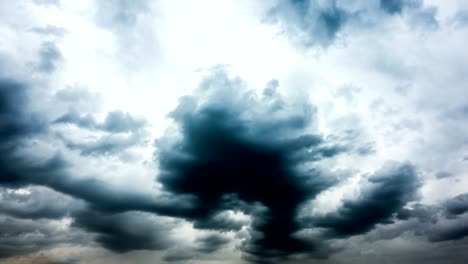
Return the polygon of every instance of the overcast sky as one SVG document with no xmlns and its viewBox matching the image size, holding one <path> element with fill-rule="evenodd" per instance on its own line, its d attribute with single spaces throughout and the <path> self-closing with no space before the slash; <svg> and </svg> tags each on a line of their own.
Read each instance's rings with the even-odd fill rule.
<svg viewBox="0 0 468 264">
<path fill-rule="evenodd" d="M 396 263 L 463 264 L 468 258 L 468 51 L 468 0 L 185 0 L 0 0 L 0 263 L 38 258 L 53 263 L 87 264 L 126 263 L 357 263 Z"/>
</svg>

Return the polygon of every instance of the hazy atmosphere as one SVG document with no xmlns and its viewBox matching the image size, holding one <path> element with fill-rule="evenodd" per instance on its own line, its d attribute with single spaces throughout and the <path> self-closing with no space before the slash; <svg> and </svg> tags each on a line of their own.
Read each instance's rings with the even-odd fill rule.
<svg viewBox="0 0 468 264">
<path fill-rule="evenodd" d="M 143 263 L 242 264 L 311 263 L 332 264 L 415 264 L 464 264 L 468 258 L 468 73 L 468 0 L 39 0 L 0 0 L 0 263 L 112 264 Z"/>
</svg>

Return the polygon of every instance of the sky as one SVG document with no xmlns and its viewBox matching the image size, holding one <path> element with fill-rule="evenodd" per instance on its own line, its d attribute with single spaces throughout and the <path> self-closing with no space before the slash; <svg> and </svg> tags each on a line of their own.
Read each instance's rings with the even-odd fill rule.
<svg viewBox="0 0 468 264">
<path fill-rule="evenodd" d="M 89 0 L 0 0 L 0 263 L 120 264 L 133 263 L 252 264 L 299 263 L 397 263 L 462 264 L 468 259 L 468 57 L 468 1 L 462 0 Z"/>
</svg>

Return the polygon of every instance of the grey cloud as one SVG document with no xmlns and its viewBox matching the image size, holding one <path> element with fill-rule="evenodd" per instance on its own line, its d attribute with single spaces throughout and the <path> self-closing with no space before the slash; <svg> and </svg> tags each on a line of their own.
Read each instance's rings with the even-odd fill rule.
<svg viewBox="0 0 468 264">
<path fill-rule="evenodd" d="M 29 88 L 24 84 L 8 79 L 0 79 L 0 148 L 4 149 L 13 147 L 10 142 L 23 136 L 38 133 L 45 130 L 46 126 L 40 116 L 35 113 L 27 111 L 28 103 L 28 92 Z"/>
<path fill-rule="evenodd" d="M 61 155 L 56 155 L 51 157 L 46 158 L 42 161 L 37 161 L 20 158 L 3 157 L 0 164 L 1 174 L 0 183 L 12 186 L 22 186 L 32 184 L 46 186 L 55 190 L 86 201 L 92 204 L 96 207 L 106 211 L 115 211 L 119 212 L 130 210 L 149 210 L 157 204 L 154 197 L 150 195 L 126 191 L 112 186 L 106 182 L 92 177 L 78 179 L 74 177 L 69 169 L 71 167 L 69 162 Z"/>
<path fill-rule="evenodd" d="M 89 237 L 79 230 L 74 229 L 62 228 L 58 222 L 52 222 L 48 220 L 41 220 L 19 219 L 0 215 L 0 258 L 30 253 L 49 248 L 61 243 L 86 244 L 90 242 Z"/>
<path fill-rule="evenodd" d="M 71 149 L 75 149 L 79 150 L 82 155 L 110 155 L 123 154 L 123 152 L 129 148 L 145 143 L 146 135 L 138 133 L 140 134 L 134 134 L 127 136 L 122 136 L 112 135 L 104 136 L 97 140 L 92 142 L 86 143 L 76 143 L 72 141 L 65 139 L 67 146 Z"/>
<path fill-rule="evenodd" d="M 358 34 L 359 28 L 375 28 L 386 21 L 387 17 L 399 15 L 413 28 L 435 29 L 439 26 L 435 16 L 437 11 L 436 7 L 425 7 L 422 0 L 381 0 L 376 4 L 371 1 L 358 2 L 354 1 L 344 1 L 334 0 L 328 1 L 306 0 L 279 0 L 277 4 L 269 11 L 265 20 L 267 22 L 280 25 L 285 34 L 294 41 L 308 47 L 316 46 L 325 48 L 335 43 L 336 40 L 341 38 L 349 32 L 353 34 Z"/>
<path fill-rule="evenodd" d="M 73 226 L 81 228 L 97 235 L 96 240 L 106 248 L 118 252 L 127 252 L 133 250 L 159 250 L 168 249 L 172 242 L 167 234 L 170 229 L 170 225 L 162 223 L 150 215 L 139 212 L 131 212 L 108 214 L 93 210 L 83 210 L 74 214 L 74 221 Z"/>
<path fill-rule="evenodd" d="M 429 240 L 432 242 L 440 242 L 447 241 L 460 240 L 468 236 L 468 219 L 466 216 L 461 218 L 448 221 L 440 224 L 430 229 L 428 233 Z"/>
<path fill-rule="evenodd" d="M 334 94 L 337 97 L 342 97 L 349 101 L 353 101 L 356 96 L 361 92 L 362 88 L 357 87 L 352 85 L 343 85 L 336 90 Z"/>
<path fill-rule="evenodd" d="M 4 188 L 0 187 L 0 197 L 2 201 L 0 205 L 0 213 L 18 218 L 31 219 L 59 219 L 69 215 L 72 211 L 77 209 L 82 205 L 77 201 L 67 196 L 44 187 L 29 187 L 22 193 L 17 190 Z"/>
<path fill-rule="evenodd" d="M 443 205 L 444 210 L 445 214 L 449 217 L 452 217 L 463 214 L 468 211 L 468 193 L 464 193 L 466 194 L 461 194 L 453 198 L 446 201 Z"/>
<path fill-rule="evenodd" d="M 277 23 L 279 22 L 285 25 L 284 31 L 298 38 L 300 42 L 307 46 L 317 45 L 326 47 L 333 43 L 338 34 L 345 25 L 352 14 L 348 13 L 337 5 L 337 1 L 322 2 L 305 0 L 301 0 L 295 1 L 290 0 L 286 1 L 282 1 L 268 13 L 267 21 Z"/>
<path fill-rule="evenodd" d="M 170 262 L 174 262 L 185 261 L 193 259 L 196 257 L 196 253 L 191 250 L 187 250 L 186 248 L 175 248 L 177 249 L 172 249 L 167 251 L 163 258 L 164 261 Z"/>
<path fill-rule="evenodd" d="M 431 223 L 436 223 L 439 219 L 443 219 L 442 216 L 448 219 L 453 219 L 458 218 L 462 215 L 468 212 L 468 193 L 464 193 L 451 198 L 447 199 L 439 204 L 435 205 L 425 205 L 417 203 L 413 205 L 411 209 L 402 209 L 398 214 L 398 218 L 406 220 L 412 218 L 416 218 L 422 222 L 430 222 L 426 220 L 431 219 Z"/>
<path fill-rule="evenodd" d="M 72 110 L 58 118 L 53 122 L 58 124 L 62 123 L 67 124 L 74 124 L 82 128 L 93 129 L 97 128 L 97 126 L 96 122 L 94 118 L 91 114 L 88 114 L 80 116 L 80 115 L 76 110 Z"/>
<path fill-rule="evenodd" d="M 119 133 L 134 132 L 143 129 L 147 124 L 145 120 L 141 118 L 137 118 L 132 116 L 128 113 L 118 110 L 109 112 L 105 119 L 102 123 L 98 123 L 91 114 L 80 115 L 76 110 L 72 109 L 72 110 L 60 117 L 55 120 L 54 123 L 74 124 L 80 127 L 88 129 L 93 129 L 100 130 L 113 133 Z"/>
<path fill-rule="evenodd" d="M 131 69 L 131 71 L 148 69 L 148 63 L 153 64 L 160 61 L 164 54 L 161 53 L 160 46 L 158 38 L 159 34 L 156 30 L 155 24 L 160 17 L 154 16 L 154 12 L 159 12 L 159 9 L 153 9 L 153 5 L 158 5 L 159 1 L 137 0 L 117 0 L 115 1 L 105 0 L 96 2 L 96 10 L 94 18 L 96 25 L 110 31 L 115 35 L 117 42 L 117 46 L 116 55 L 122 63 L 122 67 Z"/>
<path fill-rule="evenodd" d="M 402 12 L 404 5 L 404 1 L 406 0 L 380 0 L 380 7 L 386 12 L 391 14 L 400 13 Z"/>
<path fill-rule="evenodd" d="M 414 218 L 418 220 L 419 222 L 424 223 L 430 223 L 434 224 L 438 222 L 439 218 L 439 216 L 440 208 L 436 206 L 431 206 L 425 205 L 418 203 L 417 203 L 413 205 L 411 209 L 403 208 L 397 212 L 396 217 L 401 220 L 408 220 Z"/>
<path fill-rule="evenodd" d="M 107 212 L 121 212 L 132 210 L 155 211 L 156 197 L 146 194 L 141 194 L 118 189 L 105 182 L 94 177 L 76 178 L 71 170 L 72 165 L 62 152 L 47 154 L 40 157 L 28 155 L 23 151 L 28 145 L 25 141 L 31 138 L 39 139 L 50 131 L 47 123 L 39 113 L 31 111 L 28 104 L 28 95 L 29 86 L 15 81 L 4 80 L 0 81 L 0 120 L 1 124 L 0 153 L 0 182 L 1 186 L 15 187 L 35 185 L 45 186 L 57 191 L 88 202 L 96 209 Z M 59 218 L 69 214 L 75 215 L 79 207 L 73 199 L 65 198 L 53 191 L 38 187 L 34 187 L 31 196 L 25 197 L 11 194 L 3 194 L 2 212 L 16 217 L 36 219 L 43 218 Z M 111 131 L 125 131 L 125 125 L 129 124 L 127 116 L 117 114 L 108 118 L 102 128 Z M 111 225 L 117 226 L 118 222 L 112 222 L 109 217 L 96 214 Z M 84 215 L 79 214 L 82 225 L 86 226 L 87 221 L 92 221 Z M 146 240 L 151 247 L 162 246 L 163 241 L 159 244 L 151 240 Z M 121 235 L 132 235 L 126 226 Z M 89 226 L 90 230 L 98 230 L 101 226 Z M 100 239 L 110 239 L 110 244 L 114 238 L 109 235 Z M 123 126 L 116 125 L 121 119 L 125 122 Z M 134 220 L 134 216 L 125 216 L 129 220 Z M 157 203 L 165 203 L 158 199 Z M 55 198 L 59 201 L 50 200 Z M 125 249 L 124 245 L 120 246 Z"/>
<path fill-rule="evenodd" d="M 228 237 L 218 234 L 212 234 L 206 236 L 200 237 L 196 239 L 197 251 L 207 254 L 212 253 L 216 251 L 221 249 L 224 246 L 230 242 L 230 240 Z"/>
<path fill-rule="evenodd" d="M 148 5 L 147 0 L 121 0 L 113 1 L 106 0 L 98 2 L 97 9 L 96 18 L 99 24 L 105 27 L 129 27 L 134 26 L 137 22 L 139 14 L 147 11 Z"/>
<path fill-rule="evenodd" d="M 409 209 L 405 208 L 401 210 L 397 213 L 397 219 L 409 221 L 416 218 L 419 224 L 407 226 L 399 230 L 397 229 L 394 231 L 397 235 L 407 231 L 410 231 L 417 235 L 426 237 L 430 242 L 439 242 L 464 239 L 468 235 L 467 216 L 465 213 L 468 212 L 468 194 L 460 194 L 439 204 L 433 205 L 425 205 L 417 203 Z"/>
<path fill-rule="evenodd" d="M 460 10 L 451 18 L 449 22 L 456 28 L 462 28 L 467 26 L 468 24 L 468 10 Z"/>
<path fill-rule="evenodd" d="M 162 259 L 168 262 L 178 262 L 192 260 L 196 259 L 200 259 L 204 257 L 204 255 L 209 255 L 221 249 L 227 245 L 231 240 L 225 235 L 217 233 L 211 233 L 213 234 L 203 235 L 196 238 L 190 246 L 179 246 L 169 249 Z"/>
<path fill-rule="evenodd" d="M 48 26 L 40 27 L 35 27 L 31 28 L 31 31 L 36 33 L 39 34 L 46 35 L 50 35 L 59 37 L 63 37 L 66 33 L 67 32 L 64 28 L 52 25 L 46 25 Z"/>
<path fill-rule="evenodd" d="M 313 220 L 313 226 L 326 228 L 330 236 L 348 236 L 366 233 L 378 224 L 383 224 L 390 223 L 390 218 L 407 204 L 417 198 L 417 191 L 421 184 L 416 174 L 415 170 L 411 164 L 388 164 L 372 175 L 368 180 L 370 184 L 368 188 L 363 190 L 359 197 L 355 200 L 348 200 L 344 201 L 343 205 L 337 212 L 331 213 Z"/>
<path fill-rule="evenodd" d="M 293 235 L 307 227 L 321 227 L 330 231 L 330 238 L 344 237 L 368 232 L 380 224 L 389 224 L 393 215 L 400 213 L 399 220 L 405 219 L 403 208 L 408 202 L 416 200 L 419 181 L 411 164 L 388 166 L 370 177 L 367 186 L 356 200 L 345 201 L 343 207 L 336 212 L 307 223 L 298 221 L 297 212 L 301 206 L 340 180 L 336 175 L 317 166 L 319 162 L 365 149 L 368 145 L 361 145 L 358 132 L 350 130 L 340 134 L 323 137 L 314 130 L 317 109 L 302 98 L 290 102 L 280 94 L 278 81 L 270 81 L 262 94 L 251 91 L 240 78 L 229 78 L 223 70 L 218 69 L 205 79 L 193 95 L 182 98 L 178 106 L 170 115 L 178 129 L 176 133 L 168 134 L 157 140 L 155 154 L 161 173 L 157 178 L 163 189 L 163 195 L 144 194 L 114 187 L 109 183 L 94 177 L 73 177 L 72 164 L 62 151 L 39 158 L 23 154 L 22 148 L 26 146 L 26 140 L 46 134 L 51 138 L 49 123 L 39 114 L 28 107 L 28 85 L 9 80 L 0 81 L 0 120 L 1 124 L 0 153 L 0 184 L 10 187 L 36 185 L 44 186 L 87 202 L 90 207 L 85 209 L 71 205 L 73 210 L 61 203 L 52 203 L 47 207 L 42 204 L 61 195 L 49 190 L 33 189 L 36 196 L 25 199 L 11 194 L 2 206 L 4 213 L 18 218 L 59 218 L 70 213 L 75 219 L 74 228 L 90 232 L 102 246 L 117 252 L 142 249 L 159 250 L 170 248 L 173 242 L 166 233 L 171 227 L 141 211 L 185 219 L 196 228 L 226 231 L 239 229 L 249 223 L 234 220 L 222 214 L 228 210 L 240 211 L 251 216 L 250 236 L 240 247 L 249 259 L 258 262 L 288 258 L 296 254 L 325 257 L 334 251 L 321 251 L 321 242 Z M 88 116 L 71 112 L 58 118 L 52 126 L 71 122 L 80 129 L 95 130 L 113 137 L 119 134 L 139 135 L 139 131 L 144 131 L 147 123 L 122 112 L 111 112 L 101 123 Z M 165 260 L 188 259 L 201 252 L 213 252 L 227 243 L 222 239 L 198 239 L 193 252 L 178 255 L 169 251 Z M 56 94 L 65 101 L 74 102 L 81 93 L 63 93 Z M 427 219 L 413 207 L 409 214 Z M 439 237 L 454 237 L 441 232 Z"/>
<path fill-rule="evenodd" d="M 100 93 L 94 93 L 90 91 L 84 87 L 78 86 L 70 86 L 63 89 L 58 90 L 52 97 L 53 103 L 57 108 L 62 109 L 68 109 L 68 112 L 63 114 L 63 112 L 57 113 L 50 118 L 57 119 L 63 116 L 72 115 L 72 118 L 76 116 L 81 117 L 85 116 L 90 113 L 93 113 L 99 110 L 100 104 L 102 99 Z M 81 114 L 79 113 L 77 109 L 81 110 Z"/>
<path fill-rule="evenodd" d="M 110 132 L 129 132 L 143 128 L 146 124 L 146 121 L 142 119 L 132 117 L 129 113 L 124 113 L 121 111 L 113 111 L 108 114 L 102 126 L 103 129 Z"/>
<path fill-rule="evenodd" d="M 33 0 L 33 2 L 39 5 L 58 5 L 60 4 L 60 0 Z"/>
<path fill-rule="evenodd" d="M 65 264 L 65 263 L 56 261 L 50 258 L 43 254 L 39 253 L 33 253 L 31 254 L 22 255 L 18 256 L 14 256 L 4 259 L 0 260 L 0 264 L 13 264 L 11 263 L 18 264 L 25 264 L 29 263 L 40 264 Z M 74 262 L 69 262 L 71 263 L 66 263 L 67 264 L 71 264 Z"/>
<path fill-rule="evenodd" d="M 409 22 L 412 27 L 433 30 L 437 29 L 439 27 L 439 23 L 437 19 L 436 20 L 437 9 L 434 7 L 426 7 L 424 8 L 421 6 L 418 7 L 410 10 Z"/>
<path fill-rule="evenodd" d="M 147 125 L 146 121 L 140 118 L 136 118 L 127 113 L 118 110 L 110 112 L 102 123 L 97 122 L 91 114 L 80 115 L 76 110 L 72 110 L 56 119 L 53 123 L 56 124 L 74 124 L 80 128 L 106 132 L 106 133 L 95 140 L 90 142 L 75 142 L 64 135 L 62 135 L 62 139 L 66 142 L 67 146 L 72 149 L 78 149 L 84 155 L 109 155 L 118 154 L 131 147 L 143 144 L 148 140 L 148 134 L 145 129 Z"/>
<path fill-rule="evenodd" d="M 57 67 L 57 63 L 62 59 L 62 56 L 60 52 L 55 43 L 51 42 L 44 42 L 41 47 L 39 51 L 40 59 L 39 63 L 37 65 L 37 70 L 42 72 L 49 73 L 53 72 L 56 68 Z"/>
<path fill-rule="evenodd" d="M 441 171 L 437 173 L 435 174 L 437 175 L 435 175 L 437 179 L 441 179 L 450 178 L 454 176 L 454 174 L 446 171 Z"/>
<path fill-rule="evenodd" d="M 201 229 L 205 229 L 220 230 L 224 231 L 229 230 L 237 231 L 247 224 L 245 221 L 241 221 L 232 219 L 227 215 L 222 212 L 220 212 L 206 218 L 196 219 L 195 219 L 193 223 L 194 228 Z"/>
<path fill-rule="evenodd" d="M 158 140 L 156 157 L 159 162 L 161 173 L 158 177 L 165 191 L 175 196 L 188 195 L 195 197 L 191 209 L 177 216 L 194 223 L 194 227 L 219 230 L 219 223 L 208 221 L 224 210 L 242 211 L 254 218 L 251 228 L 251 239 L 246 241 L 241 248 L 252 259 L 257 262 L 286 257 L 297 253 L 312 252 L 318 247 L 309 241 L 297 238 L 291 235 L 301 228 L 296 219 L 298 207 L 338 181 L 337 177 L 314 166 L 315 162 L 332 158 L 350 151 L 348 146 L 344 146 L 334 137 L 324 138 L 309 132 L 315 122 L 315 108 L 305 101 L 288 102 L 279 94 L 277 81 L 269 82 L 261 95 L 249 90 L 239 78 L 230 79 L 222 69 L 215 69 L 213 73 L 204 80 L 194 95 L 181 98 L 179 105 L 170 115 L 178 125 L 180 135 L 168 135 Z"/>
</svg>

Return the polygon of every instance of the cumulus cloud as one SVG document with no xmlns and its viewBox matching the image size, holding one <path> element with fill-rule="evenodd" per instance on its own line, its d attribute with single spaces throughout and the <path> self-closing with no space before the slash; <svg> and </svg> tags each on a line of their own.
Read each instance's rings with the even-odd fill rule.
<svg viewBox="0 0 468 264">
<path fill-rule="evenodd" d="M 314 245 L 304 240 L 291 236 L 301 228 L 295 218 L 300 206 L 337 182 L 337 178 L 319 168 L 315 163 L 351 151 L 332 137 L 324 138 L 313 129 L 316 119 L 314 106 L 303 100 L 287 101 L 279 94 L 277 82 L 269 83 L 261 95 L 251 90 L 238 78 L 229 78 L 225 71 L 218 68 L 202 83 L 193 96 L 187 96 L 181 99 L 177 109 L 170 114 L 179 129 L 178 136 L 168 135 L 157 141 L 157 154 L 161 172 L 157 179 L 163 184 L 163 189 L 175 195 L 189 195 L 194 197 L 193 209 L 180 216 L 195 223 L 196 227 L 207 229 L 223 229 L 227 226 L 218 224 L 211 219 L 224 210 L 238 210 L 253 216 L 253 220 L 250 240 L 241 247 L 245 252 L 256 257 L 264 258 L 284 256 L 295 253 L 313 251 Z M 396 179 L 397 183 L 389 182 L 393 191 L 398 192 L 400 177 L 402 185 L 411 182 L 414 172 L 410 171 Z M 282 197 L 281 193 L 289 194 Z M 370 201 L 374 198 L 371 193 Z"/>
</svg>

